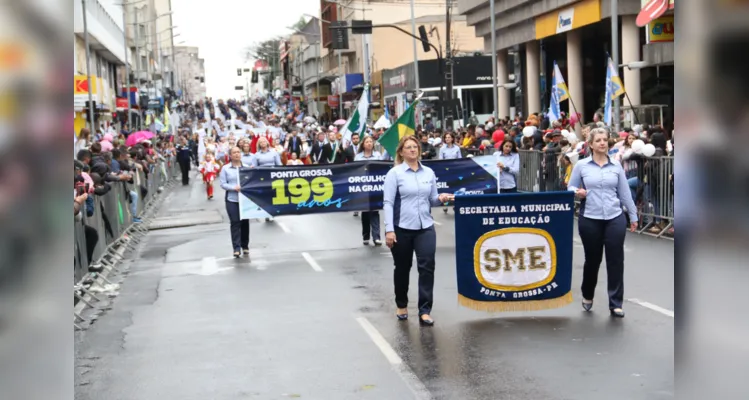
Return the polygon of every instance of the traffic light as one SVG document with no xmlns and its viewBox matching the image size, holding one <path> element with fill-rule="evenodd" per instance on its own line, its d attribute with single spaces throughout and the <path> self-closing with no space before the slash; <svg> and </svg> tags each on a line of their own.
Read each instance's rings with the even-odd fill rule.
<svg viewBox="0 0 749 400">
<path fill-rule="evenodd" d="M 85 103 L 86 121 L 90 121 L 95 120 L 96 105 L 96 101 L 91 102 L 87 101 Z"/>
<path fill-rule="evenodd" d="M 256 70 L 252 70 L 251 77 L 251 83 L 258 83 L 259 81 L 258 71 Z"/>
<path fill-rule="evenodd" d="M 419 34 L 424 52 L 429 52 L 430 48 L 427 34 L 426 29 L 424 25 L 422 25 L 418 27 Z"/>
<path fill-rule="evenodd" d="M 237 68 L 237 76 L 242 76 L 242 70 L 241 68 Z"/>
<path fill-rule="evenodd" d="M 333 21 L 330 25 L 330 30 L 332 38 L 332 43 L 331 48 L 335 50 L 348 50 L 348 28 L 347 21 Z"/>
</svg>

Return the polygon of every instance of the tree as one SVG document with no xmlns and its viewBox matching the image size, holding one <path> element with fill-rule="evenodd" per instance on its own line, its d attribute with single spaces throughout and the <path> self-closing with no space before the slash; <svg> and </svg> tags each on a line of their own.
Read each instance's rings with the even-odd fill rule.
<svg viewBox="0 0 749 400">
<path fill-rule="evenodd" d="M 272 82 L 280 71 L 280 52 L 279 48 L 284 37 L 278 36 L 267 40 L 258 42 L 245 49 L 245 61 L 258 60 L 264 60 L 268 63 L 269 71 L 261 71 L 260 74 L 267 75 L 267 81 Z"/>
</svg>

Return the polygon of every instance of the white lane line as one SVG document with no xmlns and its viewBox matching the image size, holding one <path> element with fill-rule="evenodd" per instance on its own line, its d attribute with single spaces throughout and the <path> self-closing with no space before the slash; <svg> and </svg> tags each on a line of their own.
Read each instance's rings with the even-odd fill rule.
<svg viewBox="0 0 749 400">
<path fill-rule="evenodd" d="M 669 310 L 651 303 L 634 298 L 630 299 L 627 299 L 627 301 L 634 303 L 665 315 L 674 318 L 674 311 Z"/>
<path fill-rule="evenodd" d="M 356 317 L 357 321 L 377 347 L 383 354 L 394 369 L 409 388 L 416 399 L 431 399 L 433 398 L 424 384 L 403 361 L 375 327 L 364 317 Z"/>
<path fill-rule="evenodd" d="M 291 233 L 290 229 L 284 224 L 282 222 L 278 221 L 276 221 L 276 225 L 278 225 L 284 232 L 288 234 Z"/>
<path fill-rule="evenodd" d="M 302 255 L 311 267 L 311 268 L 317 272 L 323 272 L 323 270 L 319 265 L 312 257 L 308 252 L 302 252 Z"/>
</svg>

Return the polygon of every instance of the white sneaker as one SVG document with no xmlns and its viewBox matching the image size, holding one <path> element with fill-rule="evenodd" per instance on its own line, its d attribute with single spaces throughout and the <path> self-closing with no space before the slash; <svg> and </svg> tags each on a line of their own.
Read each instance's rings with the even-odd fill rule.
<svg viewBox="0 0 749 400">
<path fill-rule="evenodd" d="M 376 246 L 380 246 L 382 245 L 382 241 L 380 240 L 374 240 L 374 245 Z"/>
</svg>

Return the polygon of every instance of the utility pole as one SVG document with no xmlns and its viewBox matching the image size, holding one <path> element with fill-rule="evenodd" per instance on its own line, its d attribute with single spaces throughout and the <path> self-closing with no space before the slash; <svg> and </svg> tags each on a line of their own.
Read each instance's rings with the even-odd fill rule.
<svg viewBox="0 0 749 400">
<path fill-rule="evenodd" d="M 490 0 L 490 6 L 491 43 L 492 59 L 492 63 L 493 109 L 492 115 L 495 119 L 495 123 L 498 119 L 498 93 L 497 61 L 496 40 L 495 9 L 495 0 Z"/>
<path fill-rule="evenodd" d="M 339 111 L 339 119 L 343 118 L 343 102 L 342 98 L 343 92 L 341 85 L 343 81 L 342 77 L 344 76 L 342 69 L 341 54 L 341 50 L 337 50 L 338 54 L 338 62 L 339 78 L 338 89 Z"/>
<path fill-rule="evenodd" d="M 135 35 L 135 42 L 136 54 L 135 56 L 136 60 L 135 64 L 136 70 L 135 72 L 136 88 L 140 88 L 140 75 L 139 77 L 141 58 L 140 54 L 139 37 L 139 33 L 140 27 L 138 21 L 138 13 L 139 15 L 138 7 L 135 7 L 134 10 Z M 142 118 L 142 114 L 139 107 L 138 115 L 139 117 L 138 125 L 139 123 L 138 129 L 134 129 L 131 125 L 130 130 L 140 130 L 140 126 Z M 140 107 L 140 104 L 137 105 Z"/>
<path fill-rule="evenodd" d="M 611 0 L 611 55 L 614 68 L 618 71 L 619 67 L 619 38 L 618 15 L 618 0 Z M 613 100 L 613 121 L 616 133 L 620 131 L 620 97 Z"/>
<path fill-rule="evenodd" d="M 87 21 L 87 17 L 86 0 L 81 0 L 82 4 L 82 9 L 84 29 L 85 49 L 88 88 L 89 110 L 89 116 L 90 130 L 92 135 L 96 134 L 95 121 L 94 117 L 96 111 L 93 100 L 92 91 L 90 57 L 90 48 Z"/>
<path fill-rule="evenodd" d="M 450 17 L 452 4 L 452 0 L 446 0 L 446 44 L 445 65 L 446 95 L 444 100 L 444 104 L 447 105 L 445 118 L 446 122 L 444 128 L 453 129 L 453 116 L 452 112 L 453 108 L 452 101 L 453 103 L 453 63 L 451 51 L 451 22 Z"/>
<path fill-rule="evenodd" d="M 128 129 L 132 132 L 131 110 L 130 98 L 130 69 L 128 60 L 128 56 L 129 48 L 127 38 L 127 20 L 126 16 L 127 8 L 127 3 L 124 1 L 122 5 L 123 9 L 123 36 L 125 55 L 126 81 L 126 88 L 127 110 L 127 119 Z"/>
<path fill-rule="evenodd" d="M 413 37 L 412 40 L 413 49 L 414 65 L 414 71 L 416 91 L 417 97 L 420 90 L 420 82 L 419 77 L 417 44 L 415 36 L 416 36 L 415 12 L 414 9 L 414 0 L 410 0 L 411 26 L 411 33 Z"/>
</svg>

